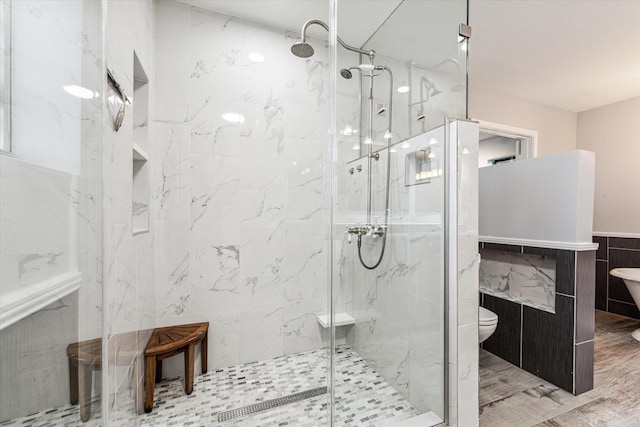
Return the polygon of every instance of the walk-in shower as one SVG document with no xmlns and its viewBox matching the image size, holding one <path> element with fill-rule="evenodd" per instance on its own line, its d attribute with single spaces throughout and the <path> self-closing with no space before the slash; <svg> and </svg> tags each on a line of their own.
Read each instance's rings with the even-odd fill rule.
<svg viewBox="0 0 640 427">
<path fill-rule="evenodd" d="M 466 20 L 466 0 L 276 1 L 235 2 L 212 0 L 0 0 L 2 117 L 0 167 L 0 425 L 86 425 L 111 427 L 194 423 L 201 425 L 387 426 L 413 417 L 416 425 L 433 426 L 456 422 L 457 411 L 474 400 L 463 398 L 475 387 L 466 360 L 477 352 L 457 352 L 460 343 L 472 343 L 473 315 L 454 311 L 460 297 L 469 302 L 478 295 L 470 286 L 447 290 L 446 278 L 458 275 L 454 261 L 462 259 L 465 278 L 473 273 L 473 262 L 447 251 L 446 241 L 473 242 L 474 224 L 459 224 L 445 204 L 471 185 L 455 185 L 451 166 L 457 147 L 473 149 L 447 118 L 464 116 L 466 93 L 450 91 L 465 75 L 466 55 L 457 44 L 457 26 Z M 153 329 L 205 322 L 209 324 L 206 352 L 193 351 L 193 391 L 187 396 L 184 388 L 185 364 L 181 354 L 162 360 L 151 413 L 144 413 L 144 351 Z M 425 121 L 416 123 L 416 109 L 424 110 Z M 468 169 L 460 168 L 462 179 L 474 178 Z M 208 372 L 202 373 L 202 357 L 207 357 Z"/>
</svg>

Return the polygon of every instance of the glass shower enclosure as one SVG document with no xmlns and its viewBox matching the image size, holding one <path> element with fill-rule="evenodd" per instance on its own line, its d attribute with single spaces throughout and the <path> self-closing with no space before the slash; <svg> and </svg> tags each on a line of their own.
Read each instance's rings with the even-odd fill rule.
<svg viewBox="0 0 640 427">
<path fill-rule="evenodd" d="M 0 426 L 24 423 L 121 426 L 197 422 L 206 425 L 392 425 L 413 422 L 423 426 L 445 425 L 455 418 L 457 377 L 450 370 L 456 304 L 455 231 L 456 163 L 459 159 L 455 119 L 466 117 L 466 0 L 285 1 L 159 0 L 2 0 L 2 31 L 0 183 Z M 165 360 L 151 413 L 144 414 L 144 350 L 153 328 L 209 321 L 208 372 L 197 376 L 192 395 L 183 392 L 184 365 L 181 356 Z M 203 365 L 197 354 L 195 372 Z"/>
</svg>

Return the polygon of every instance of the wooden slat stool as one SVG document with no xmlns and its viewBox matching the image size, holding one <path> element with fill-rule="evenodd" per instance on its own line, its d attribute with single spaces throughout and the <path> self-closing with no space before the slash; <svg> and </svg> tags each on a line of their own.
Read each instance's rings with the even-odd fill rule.
<svg viewBox="0 0 640 427">
<path fill-rule="evenodd" d="M 68 345 L 67 350 L 69 369 L 70 404 L 79 404 L 81 421 L 85 422 L 89 420 L 91 415 L 92 381 L 93 371 L 102 370 L 102 338 L 97 338 Z M 132 383 L 136 384 L 138 375 L 135 362 L 138 353 L 139 339 L 146 340 L 151 330 L 130 332 L 114 335 L 111 342 L 117 343 L 117 348 L 110 349 L 109 366 L 133 366 Z M 136 407 L 138 397 L 135 393 Z"/>
<path fill-rule="evenodd" d="M 194 359 L 195 345 L 201 342 L 201 357 L 202 373 L 207 373 L 208 322 L 165 327 L 161 328 L 156 328 L 153 332 L 145 350 L 145 401 L 144 408 L 147 413 L 152 411 L 154 392 L 154 383 L 160 381 L 162 377 L 162 360 L 184 352 L 185 382 L 185 389 L 187 396 L 193 392 L 194 372 Z"/>
<path fill-rule="evenodd" d="M 81 421 L 86 422 L 91 417 L 91 403 L 92 381 L 93 370 L 102 370 L 102 340 L 99 338 L 68 345 L 67 350 L 67 354 L 69 359 L 70 403 L 74 405 L 79 403 Z"/>
</svg>

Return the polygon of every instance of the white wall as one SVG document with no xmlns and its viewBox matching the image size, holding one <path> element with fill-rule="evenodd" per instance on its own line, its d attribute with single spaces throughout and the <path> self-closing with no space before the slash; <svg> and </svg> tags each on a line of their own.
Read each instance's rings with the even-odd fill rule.
<svg viewBox="0 0 640 427">
<path fill-rule="evenodd" d="M 527 242 L 532 246 L 572 248 L 578 245 L 588 245 L 591 241 L 594 176 L 594 156 L 592 152 L 576 150 L 555 155 L 523 160 L 480 169 L 479 178 L 479 190 L 482 195 L 479 205 L 480 227 L 479 231 L 481 237 L 500 243 L 523 244 Z"/>
<path fill-rule="evenodd" d="M 543 156 L 576 149 L 576 132 L 577 114 L 507 96 L 492 92 L 485 91 L 471 85 L 469 96 L 469 116 L 475 119 L 538 131 L 538 139 L 537 156 Z"/>
<path fill-rule="evenodd" d="M 623 101 L 579 113 L 577 121 L 577 148 L 596 152 L 594 224 L 594 232 L 609 233 L 633 233 L 640 236 L 640 96 Z"/>
</svg>

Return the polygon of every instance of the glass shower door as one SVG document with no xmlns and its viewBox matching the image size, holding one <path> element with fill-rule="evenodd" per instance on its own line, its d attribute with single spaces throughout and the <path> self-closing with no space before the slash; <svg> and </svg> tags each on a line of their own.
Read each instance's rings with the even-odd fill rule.
<svg viewBox="0 0 640 427">
<path fill-rule="evenodd" d="M 466 23 L 467 1 L 401 2 L 378 2 L 374 11 L 363 11 L 348 2 L 337 1 L 337 35 L 347 43 L 358 46 L 367 53 L 354 53 L 337 43 L 334 203 L 333 208 L 333 308 L 335 325 L 334 380 L 334 425 L 350 422 L 388 425 L 410 419 L 422 425 L 439 425 L 448 419 L 447 378 L 447 318 L 446 248 L 448 200 L 445 177 L 451 160 L 447 153 L 447 117 L 466 117 L 466 40 L 458 37 L 459 24 Z"/>
</svg>

